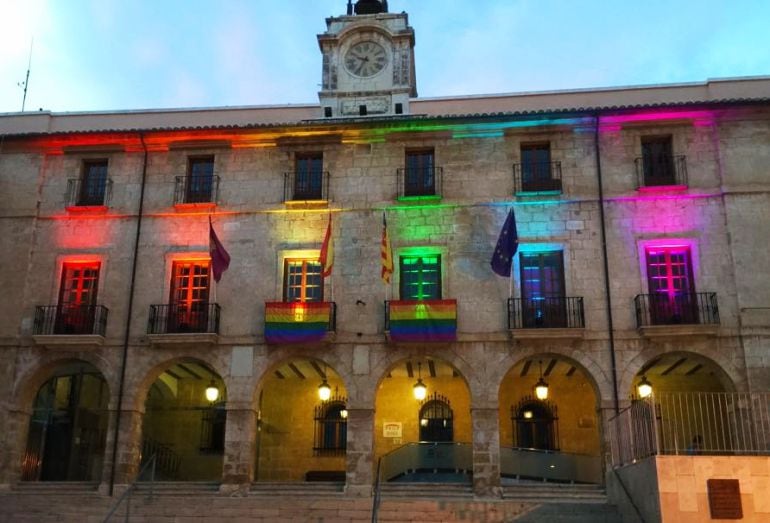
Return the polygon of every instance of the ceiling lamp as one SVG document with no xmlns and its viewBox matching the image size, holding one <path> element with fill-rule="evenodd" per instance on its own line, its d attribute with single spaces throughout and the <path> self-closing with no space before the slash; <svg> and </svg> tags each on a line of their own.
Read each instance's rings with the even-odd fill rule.
<svg viewBox="0 0 770 523">
<path fill-rule="evenodd" d="M 326 379 L 327 373 L 327 367 L 324 363 L 324 370 L 322 378 L 322 382 L 318 388 L 318 394 L 321 401 L 327 401 L 331 396 L 331 388 Z"/>
<path fill-rule="evenodd" d="M 213 379 L 212 379 L 209 385 L 205 390 L 205 396 L 207 400 L 211 403 L 216 402 L 219 397 L 219 390 L 215 383 Z"/>
<path fill-rule="evenodd" d="M 421 378 L 421 362 L 418 362 L 418 379 L 413 388 L 413 393 L 415 398 L 419 401 L 424 400 L 427 394 L 427 387 L 423 382 Z"/>
<path fill-rule="evenodd" d="M 645 375 L 643 375 L 640 381 L 637 386 L 637 392 L 639 397 L 643 399 L 649 397 L 652 393 L 652 385 L 647 379 Z"/>
<path fill-rule="evenodd" d="M 548 397 L 549 385 L 544 381 L 542 373 L 542 361 L 539 361 L 540 369 L 540 375 L 539 379 L 535 385 L 534 390 L 535 395 L 538 400 L 546 400 Z"/>
</svg>

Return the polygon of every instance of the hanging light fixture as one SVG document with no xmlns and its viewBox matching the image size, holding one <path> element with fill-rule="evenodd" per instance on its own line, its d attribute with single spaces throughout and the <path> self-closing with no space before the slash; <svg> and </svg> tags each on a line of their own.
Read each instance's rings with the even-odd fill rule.
<svg viewBox="0 0 770 523">
<path fill-rule="evenodd" d="M 535 385 L 534 390 L 536 398 L 540 400 L 546 400 L 548 397 L 549 388 L 548 383 L 544 381 L 542 371 L 542 361 L 539 361 L 540 373 L 539 379 Z"/>
<path fill-rule="evenodd" d="M 418 379 L 413 388 L 413 392 L 415 399 L 420 401 L 426 398 L 427 392 L 427 387 L 423 382 L 421 378 L 421 362 L 418 362 Z"/>
<path fill-rule="evenodd" d="M 327 401 L 331 396 L 331 388 L 327 381 L 326 376 L 326 371 L 327 367 L 324 364 L 324 370 L 322 383 L 318 386 L 318 394 L 321 401 Z"/>
<path fill-rule="evenodd" d="M 637 392 L 639 397 L 643 399 L 649 397 L 652 393 L 652 385 L 647 379 L 645 375 L 642 375 L 641 380 L 637 386 Z"/>
<path fill-rule="evenodd" d="M 215 383 L 216 382 L 212 379 L 209 385 L 205 390 L 205 396 L 207 400 L 211 403 L 216 402 L 219 397 L 219 390 Z"/>
</svg>

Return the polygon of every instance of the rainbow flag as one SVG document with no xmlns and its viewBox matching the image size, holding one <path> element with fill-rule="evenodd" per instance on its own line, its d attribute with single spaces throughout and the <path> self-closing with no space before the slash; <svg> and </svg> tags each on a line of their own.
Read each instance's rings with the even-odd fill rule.
<svg viewBox="0 0 770 523">
<path fill-rule="evenodd" d="M 456 340 L 456 329 L 457 311 L 456 300 L 405 300 L 405 301 L 389 301 L 389 317 L 390 337 L 391 341 L 406 342 L 443 342 Z"/>
<path fill-rule="evenodd" d="M 321 341 L 324 337 L 329 328 L 332 302 L 267 302 L 265 306 L 265 341 L 270 344 L 293 343 L 304 343 Z"/>
</svg>

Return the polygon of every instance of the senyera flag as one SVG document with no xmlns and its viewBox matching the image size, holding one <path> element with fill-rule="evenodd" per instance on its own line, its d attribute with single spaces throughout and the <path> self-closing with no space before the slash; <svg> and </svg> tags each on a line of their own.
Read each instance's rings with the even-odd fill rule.
<svg viewBox="0 0 770 523">
<path fill-rule="evenodd" d="M 209 215 L 209 222 L 210 226 L 209 237 L 210 243 L 209 250 L 211 261 L 211 266 L 214 279 L 219 282 L 223 272 L 229 268 L 230 260 L 231 260 L 230 256 L 218 238 L 212 224 L 211 217 Z"/>
<path fill-rule="evenodd" d="M 383 229 L 381 243 L 381 278 L 386 284 L 390 282 L 390 278 L 393 272 L 393 262 L 392 253 L 385 215 L 383 212 Z"/>
</svg>

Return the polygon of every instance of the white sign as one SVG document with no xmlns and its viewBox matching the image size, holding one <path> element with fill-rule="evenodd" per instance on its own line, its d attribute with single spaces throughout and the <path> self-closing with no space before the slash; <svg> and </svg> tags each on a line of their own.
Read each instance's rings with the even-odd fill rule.
<svg viewBox="0 0 770 523">
<path fill-rule="evenodd" d="M 402 438 L 402 422 L 383 422 L 383 436 L 387 438 Z"/>
</svg>

